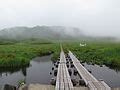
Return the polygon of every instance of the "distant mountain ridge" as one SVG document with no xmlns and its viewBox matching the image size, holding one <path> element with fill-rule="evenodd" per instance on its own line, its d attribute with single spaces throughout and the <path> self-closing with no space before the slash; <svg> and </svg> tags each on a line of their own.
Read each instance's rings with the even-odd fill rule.
<svg viewBox="0 0 120 90">
<path fill-rule="evenodd" d="M 81 31 L 77 28 L 70 27 L 56 26 L 37 26 L 33 27 L 19 27 L 7 28 L 0 30 L 0 39 L 25 39 L 36 38 L 40 39 L 38 38 L 43 39 L 62 39 L 77 38 L 84 37 L 85 35 L 81 32 L 83 31 Z"/>
</svg>

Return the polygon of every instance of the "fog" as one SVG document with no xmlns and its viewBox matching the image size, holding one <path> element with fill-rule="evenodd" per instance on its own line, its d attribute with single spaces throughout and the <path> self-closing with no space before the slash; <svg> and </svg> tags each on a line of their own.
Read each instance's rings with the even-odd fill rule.
<svg viewBox="0 0 120 90">
<path fill-rule="evenodd" d="M 12 27 L 17 26 L 30 26 L 30 27 L 38 25 L 58 26 L 77 27 L 81 29 L 85 34 L 93 36 L 110 36 L 119 37 L 120 39 L 120 0 L 0 0 L 0 29 Z"/>
</svg>

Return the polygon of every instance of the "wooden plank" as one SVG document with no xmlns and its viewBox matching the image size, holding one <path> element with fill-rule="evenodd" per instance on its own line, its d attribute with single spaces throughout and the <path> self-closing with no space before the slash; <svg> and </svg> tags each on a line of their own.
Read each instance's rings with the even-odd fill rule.
<svg viewBox="0 0 120 90">
<path fill-rule="evenodd" d="M 112 90 L 120 90 L 120 88 L 112 88 Z"/>
<path fill-rule="evenodd" d="M 88 87 L 74 87 L 74 90 L 89 90 Z"/>
<path fill-rule="evenodd" d="M 54 86 L 50 85 L 46 85 L 36 84 L 31 84 L 28 86 L 28 90 L 54 90 L 55 89 Z"/>
<path fill-rule="evenodd" d="M 59 84 L 61 83 L 57 82 L 56 81 L 56 85 L 55 90 L 59 90 L 60 85 Z"/>
<path fill-rule="evenodd" d="M 70 53 L 68 53 L 73 62 L 74 65 L 78 72 L 81 76 L 85 82 L 86 84 L 86 86 L 87 84 L 90 89 L 91 90 L 111 90 L 111 89 L 105 82 L 101 82 L 96 79 L 93 75 L 88 72 L 86 68 L 84 68 L 77 58 L 73 55 L 71 51 L 68 52 Z"/>
<path fill-rule="evenodd" d="M 98 90 L 106 90 L 104 86 L 100 85 L 100 83 L 98 82 L 92 82 L 97 89 Z"/>
<path fill-rule="evenodd" d="M 77 58 L 71 53 L 73 52 L 69 52 L 69 54 L 73 62 L 73 63 L 78 71 L 79 71 L 80 74 L 83 78 L 87 85 L 88 81 L 92 81 L 91 80 L 95 82 L 97 82 L 97 80 L 98 79 L 94 78 L 94 76 L 89 73 L 81 64 Z M 79 62 L 79 63 L 78 64 L 78 62 Z"/>
<path fill-rule="evenodd" d="M 111 89 L 104 81 L 100 81 L 100 83 L 104 85 L 106 89 L 107 90 L 111 90 Z"/>
<path fill-rule="evenodd" d="M 64 83 L 62 83 L 64 82 L 60 83 L 60 86 L 59 90 L 64 90 L 65 86 L 64 88 Z"/>
<path fill-rule="evenodd" d="M 69 73 L 66 65 L 66 59 L 63 51 L 61 51 L 60 56 L 60 62 L 58 66 L 58 70 L 56 82 L 56 88 L 54 89 L 59 90 L 73 90 L 73 87 L 70 76 L 69 77 Z"/>
<path fill-rule="evenodd" d="M 97 89 L 91 81 L 89 81 L 88 84 L 89 89 L 92 90 L 97 90 Z"/>
<path fill-rule="evenodd" d="M 67 83 L 69 83 L 67 79 L 67 76 L 65 68 L 65 63 L 63 66 L 64 76 L 64 78 L 65 90 L 69 90 L 69 84 Z"/>
</svg>

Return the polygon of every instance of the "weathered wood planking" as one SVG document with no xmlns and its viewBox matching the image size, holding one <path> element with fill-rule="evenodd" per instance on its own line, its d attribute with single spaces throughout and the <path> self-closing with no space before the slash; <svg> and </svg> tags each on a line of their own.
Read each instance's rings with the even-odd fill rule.
<svg viewBox="0 0 120 90">
<path fill-rule="evenodd" d="M 112 88 L 112 90 L 120 90 L 120 88 Z"/>
<path fill-rule="evenodd" d="M 70 78 L 68 70 L 66 64 L 66 59 L 63 51 L 61 48 L 60 58 L 60 62 L 58 66 L 58 71 L 57 75 L 56 86 L 55 90 L 73 90 L 73 88 L 74 90 L 73 85 L 71 81 L 71 78 Z"/>
<path fill-rule="evenodd" d="M 68 53 L 72 61 L 78 72 L 81 76 L 85 82 L 87 86 L 88 86 L 90 90 L 111 90 L 111 88 L 103 81 L 98 81 L 93 75 L 88 72 L 86 68 L 85 69 L 76 57 L 75 57 L 71 51 L 68 52 L 70 53 Z"/>
<path fill-rule="evenodd" d="M 51 85 L 47 85 L 35 84 L 31 84 L 28 86 L 28 90 L 55 90 L 55 87 Z M 22 88 L 21 90 L 23 90 Z"/>
<path fill-rule="evenodd" d="M 88 87 L 74 87 L 74 90 L 89 90 Z"/>
</svg>

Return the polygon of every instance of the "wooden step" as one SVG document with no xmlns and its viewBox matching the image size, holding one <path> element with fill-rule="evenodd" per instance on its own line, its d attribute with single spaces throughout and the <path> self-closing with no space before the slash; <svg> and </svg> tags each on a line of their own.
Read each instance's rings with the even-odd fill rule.
<svg viewBox="0 0 120 90">
<path fill-rule="evenodd" d="M 55 90 L 55 87 L 52 85 L 47 85 L 35 84 L 31 84 L 27 86 L 29 88 L 25 89 L 24 87 L 20 87 L 20 89 L 18 90 Z"/>
<path fill-rule="evenodd" d="M 74 87 L 74 90 L 89 90 L 88 87 Z"/>
</svg>

